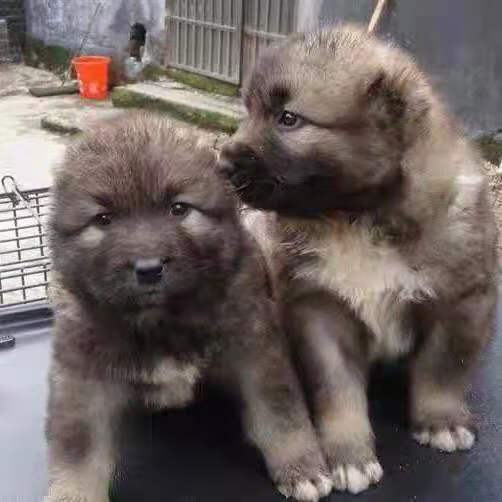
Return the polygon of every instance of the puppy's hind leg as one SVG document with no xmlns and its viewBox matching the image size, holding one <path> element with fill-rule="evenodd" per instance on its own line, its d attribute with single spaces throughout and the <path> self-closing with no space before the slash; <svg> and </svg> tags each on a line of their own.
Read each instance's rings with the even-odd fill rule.
<svg viewBox="0 0 502 502">
<path fill-rule="evenodd" d="M 61 373 L 55 374 L 51 375 L 47 428 L 49 472 L 49 483 L 48 492 L 44 502 L 109 502 L 109 488 L 115 464 L 114 429 L 119 410 L 120 392 L 113 391 L 101 382 L 95 381 L 86 382 Z"/>
<path fill-rule="evenodd" d="M 325 451 L 336 490 L 359 493 L 380 480 L 383 474 L 383 470 L 375 455 L 374 438 L 369 419 L 366 393 L 368 364 L 364 339 L 365 330 L 337 300 L 324 293 L 312 293 L 293 302 L 287 308 L 288 331 L 292 337 L 298 361 L 304 373 L 322 446 Z"/>
<path fill-rule="evenodd" d="M 414 437 L 420 444 L 426 444 L 445 452 L 470 449 L 476 439 L 471 423 L 471 416 L 464 397 L 471 371 L 480 353 L 490 338 L 492 331 L 492 324 L 495 294 L 492 290 L 472 295 L 450 305 L 445 305 L 428 319 L 428 332 L 423 334 L 425 340 L 411 363 L 411 417 L 414 430 Z"/>
</svg>

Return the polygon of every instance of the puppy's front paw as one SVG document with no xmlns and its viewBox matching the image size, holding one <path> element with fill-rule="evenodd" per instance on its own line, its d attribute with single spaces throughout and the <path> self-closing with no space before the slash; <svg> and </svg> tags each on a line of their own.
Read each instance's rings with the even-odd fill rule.
<svg viewBox="0 0 502 502">
<path fill-rule="evenodd" d="M 305 456 L 283 468 L 274 477 L 276 481 L 279 492 L 287 498 L 292 497 L 300 501 L 311 501 L 316 502 L 321 498 L 327 496 L 331 491 L 333 485 L 324 462 Z"/>
<path fill-rule="evenodd" d="M 453 452 L 459 450 L 467 450 L 471 449 L 475 441 L 475 434 L 468 428 L 464 426 L 457 426 L 453 427 L 446 427 L 437 429 L 427 428 L 423 428 L 414 433 L 413 434 L 413 438 L 422 445 L 428 445 L 441 451 L 446 452 Z"/>
<path fill-rule="evenodd" d="M 347 491 L 353 494 L 357 494 L 369 488 L 370 484 L 375 484 L 379 482 L 383 475 L 383 470 L 380 463 L 376 460 L 367 463 L 358 465 L 352 464 L 340 464 L 335 466 L 332 472 L 334 488 L 340 491 Z"/>
<path fill-rule="evenodd" d="M 92 482 L 84 481 L 83 486 L 72 486 L 70 483 L 58 482 L 49 486 L 48 494 L 44 497 L 43 502 L 109 502 L 108 491 L 105 486 L 103 489 L 96 490 L 96 486 L 93 486 Z"/>
<path fill-rule="evenodd" d="M 53 493 L 48 495 L 44 497 L 43 502 L 88 502 L 88 499 L 84 495 L 76 493 L 72 493 L 68 492 L 68 493 L 59 492 L 57 493 Z"/>
<path fill-rule="evenodd" d="M 373 445 L 371 441 L 346 441 L 341 444 L 334 442 L 325 444 L 324 447 L 331 472 L 334 488 L 340 491 L 345 491 L 356 494 L 368 489 L 370 485 L 378 483 L 381 479 L 383 475 L 383 470 L 375 454 Z"/>
</svg>

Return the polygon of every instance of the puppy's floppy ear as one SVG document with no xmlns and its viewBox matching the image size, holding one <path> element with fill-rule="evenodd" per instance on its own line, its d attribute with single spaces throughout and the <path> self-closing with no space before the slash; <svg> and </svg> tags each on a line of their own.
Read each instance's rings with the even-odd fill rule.
<svg viewBox="0 0 502 502">
<path fill-rule="evenodd" d="M 378 126 L 383 129 L 401 122 L 406 112 L 406 105 L 405 98 L 396 82 L 382 69 L 374 75 L 369 84 L 364 91 L 363 99 L 363 103 L 367 108 L 369 113 L 375 120 Z"/>
<path fill-rule="evenodd" d="M 403 126 L 408 123 L 416 125 L 423 120 L 430 108 L 428 84 L 425 78 L 413 66 L 394 72 L 383 69 L 375 73 L 363 91 L 363 102 L 370 115 L 374 117 L 379 127 L 383 128 Z"/>
</svg>

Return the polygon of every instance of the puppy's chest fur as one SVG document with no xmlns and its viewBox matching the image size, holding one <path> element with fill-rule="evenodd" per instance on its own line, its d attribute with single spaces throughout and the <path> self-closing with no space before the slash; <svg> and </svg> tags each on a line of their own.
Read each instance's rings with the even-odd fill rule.
<svg viewBox="0 0 502 502">
<path fill-rule="evenodd" d="M 170 357 L 165 357 L 156 362 L 154 367 L 147 371 L 143 371 L 138 374 L 133 375 L 133 380 L 140 390 L 142 400 L 149 406 L 155 408 L 171 408 L 184 407 L 194 399 L 194 392 L 196 384 L 202 378 L 201 367 L 196 363 L 185 363 L 179 362 Z"/>
<path fill-rule="evenodd" d="M 342 232 L 327 233 L 303 243 L 297 250 L 299 259 L 291 275 L 295 278 L 302 279 L 333 292 L 347 302 L 357 316 L 366 324 L 373 336 L 371 350 L 374 357 L 393 357 L 407 353 L 413 344 L 414 336 L 410 319 L 410 306 L 415 303 L 434 296 L 430 281 L 423 272 L 416 271 L 408 264 L 396 246 L 386 241 L 374 242 L 371 228 L 357 225 L 347 225 Z"/>
</svg>

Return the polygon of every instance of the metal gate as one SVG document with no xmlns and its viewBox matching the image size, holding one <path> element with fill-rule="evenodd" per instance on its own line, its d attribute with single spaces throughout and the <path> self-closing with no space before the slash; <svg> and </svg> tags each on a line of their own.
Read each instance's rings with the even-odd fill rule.
<svg viewBox="0 0 502 502">
<path fill-rule="evenodd" d="M 257 56 L 262 49 L 275 41 L 279 41 L 296 27 L 296 12 L 298 0 L 166 0 L 167 16 L 166 21 L 168 36 L 167 62 L 170 66 L 183 69 L 240 85 L 241 78 L 246 78 Z"/>
<path fill-rule="evenodd" d="M 240 82 L 241 43 L 242 33 L 242 12 L 243 0 L 167 0 L 168 63 L 171 66 L 191 71 L 237 84 Z"/>
<path fill-rule="evenodd" d="M 242 55 L 242 68 L 241 73 L 243 82 L 253 69 L 256 60 L 262 50 L 268 46 L 280 43 L 285 37 L 296 29 L 297 24 L 297 10 L 298 0 L 244 0 L 245 4 Z"/>
</svg>

